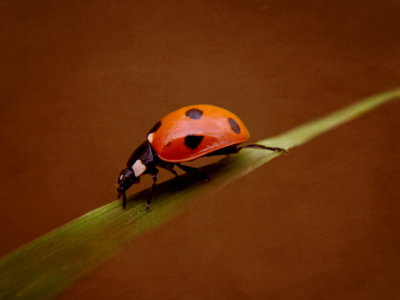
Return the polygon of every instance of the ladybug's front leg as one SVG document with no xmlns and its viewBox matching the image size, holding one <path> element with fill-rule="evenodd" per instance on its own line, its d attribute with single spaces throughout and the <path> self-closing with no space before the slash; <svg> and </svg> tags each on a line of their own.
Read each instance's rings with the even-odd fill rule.
<svg viewBox="0 0 400 300">
<path fill-rule="evenodd" d="M 122 198 L 122 201 L 123 209 L 127 208 L 126 207 L 127 201 L 126 192 L 124 191 L 119 191 L 117 196 L 117 200 L 118 199 Z"/>
<path fill-rule="evenodd" d="M 156 183 L 158 179 L 158 169 L 155 168 L 148 173 L 151 175 L 152 175 L 153 181 L 152 187 L 151 188 L 150 195 L 147 201 L 146 208 L 146 210 L 148 210 L 150 209 L 150 205 L 152 201 L 154 193 L 155 193 L 156 187 Z"/>
</svg>

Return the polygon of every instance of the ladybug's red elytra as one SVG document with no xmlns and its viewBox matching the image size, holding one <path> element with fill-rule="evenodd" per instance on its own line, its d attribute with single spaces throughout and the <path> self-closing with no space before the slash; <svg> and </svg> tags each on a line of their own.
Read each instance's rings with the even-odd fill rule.
<svg viewBox="0 0 400 300">
<path fill-rule="evenodd" d="M 141 175 L 148 174 L 153 177 L 153 183 L 146 208 L 148 209 L 154 193 L 158 176 L 158 167 L 164 168 L 177 176 L 174 165 L 189 173 L 195 173 L 207 180 L 208 176 L 204 174 L 199 169 L 180 164 L 203 156 L 207 156 L 238 153 L 242 148 L 258 148 L 276 151 L 286 151 L 282 148 L 251 144 L 243 146 L 238 146 L 249 139 L 249 131 L 239 117 L 227 110 L 213 105 L 199 104 L 184 107 L 170 113 L 157 122 L 148 133 L 146 139 L 133 153 L 127 163 L 127 167 L 120 172 L 117 189 L 118 197 L 123 199 L 123 209 L 127 205 L 126 192 L 134 183 L 138 183 Z"/>
</svg>

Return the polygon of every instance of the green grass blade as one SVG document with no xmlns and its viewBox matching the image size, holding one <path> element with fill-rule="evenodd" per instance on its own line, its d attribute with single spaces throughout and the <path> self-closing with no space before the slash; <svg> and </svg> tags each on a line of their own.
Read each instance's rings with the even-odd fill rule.
<svg viewBox="0 0 400 300">
<path fill-rule="evenodd" d="M 125 244 L 150 229 L 163 223 L 181 211 L 191 201 L 205 192 L 216 189 L 249 172 L 281 154 L 282 153 L 253 149 L 245 149 L 239 154 L 230 156 L 213 165 L 208 166 L 202 169 L 212 178 L 210 183 L 201 182 L 189 175 L 184 175 L 159 185 L 156 196 L 156 200 L 150 212 L 145 211 L 145 200 L 148 194 L 147 189 L 132 196 L 126 210 L 122 210 L 120 201 L 116 201 L 96 209 L 45 235 L 25 245 L 0 259 L 0 299 L 6 299 L 15 298 L 42 299 L 54 297 L 78 277 L 89 271 L 112 255 Z M 281 147 L 288 149 L 305 143 L 311 139 L 359 116 L 390 100 L 400 97 L 400 89 L 371 97 L 319 119 L 300 126 L 276 137 L 257 142 L 265 145 Z"/>
</svg>

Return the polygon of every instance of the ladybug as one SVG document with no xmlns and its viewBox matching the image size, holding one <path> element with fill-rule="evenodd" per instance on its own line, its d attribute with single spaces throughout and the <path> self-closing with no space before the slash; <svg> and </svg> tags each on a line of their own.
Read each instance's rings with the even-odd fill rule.
<svg viewBox="0 0 400 300">
<path fill-rule="evenodd" d="M 133 153 L 127 163 L 127 167 L 120 172 L 117 185 L 118 200 L 122 197 L 124 209 L 127 201 L 126 190 L 139 181 L 141 175 L 147 174 L 151 175 L 153 179 L 150 195 L 147 201 L 146 209 L 148 209 L 154 194 L 158 177 L 158 167 L 164 168 L 177 176 L 174 165 L 186 172 L 195 173 L 207 181 L 209 177 L 202 173 L 199 169 L 181 164 L 201 157 L 207 156 L 238 153 L 242 148 L 257 148 L 275 151 L 286 151 L 282 148 L 251 144 L 243 146 L 238 146 L 249 139 L 249 131 L 239 117 L 227 110 L 213 105 L 201 104 L 183 107 L 166 115 L 151 128 L 146 139 Z"/>
</svg>

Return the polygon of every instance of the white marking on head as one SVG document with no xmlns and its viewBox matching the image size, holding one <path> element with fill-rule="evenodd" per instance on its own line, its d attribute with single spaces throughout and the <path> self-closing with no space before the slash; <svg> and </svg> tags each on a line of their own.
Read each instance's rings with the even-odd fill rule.
<svg viewBox="0 0 400 300">
<path fill-rule="evenodd" d="M 122 180 L 124 176 L 125 175 L 120 175 L 119 180 Z"/>
<path fill-rule="evenodd" d="M 153 133 L 150 133 L 147 137 L 147 139 L 151 144 L 153 140 Z"/>
<path fill-rule="evenodd" d="M 144 172 L 147 168 L 143 163 L 141 160 L 136 160 L 134 164 L 133 163 L 132 168 L 134 172 L 136 177 L 138 177 L 144 173 Z"/>
</svg>

